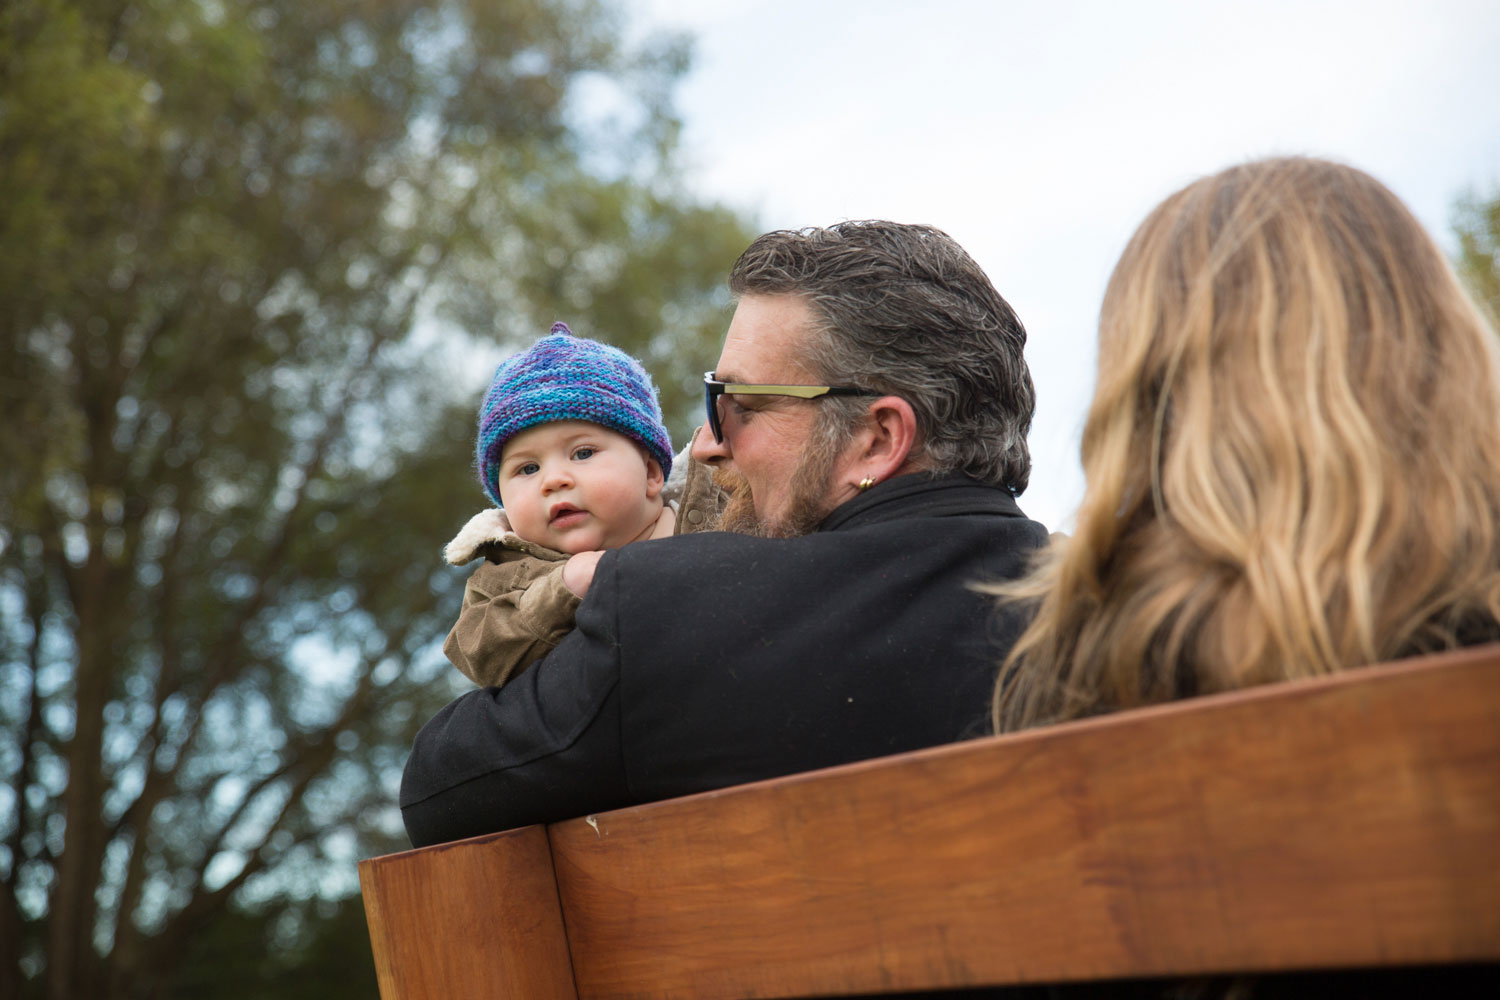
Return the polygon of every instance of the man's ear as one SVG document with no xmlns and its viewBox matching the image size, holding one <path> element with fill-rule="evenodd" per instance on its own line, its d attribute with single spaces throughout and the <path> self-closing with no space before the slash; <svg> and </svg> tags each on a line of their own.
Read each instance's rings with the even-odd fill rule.
<svg viewBox="0 0 1500 1000">
<path fill-rule="evenodd" d="M 646 489 L 646 495 L 648 499 L 654 499 L 660 495 L 664 487 L 665 477 L 661 466 L 657 459 L 645 454 L 647 474 Z"/>
<path fill-rule="evenodd" d="M 846 474 L 852 477 L 851 484 L 856 485 L 866 478 L 874 482 L 881 482 L 892 477 L 917 470 L 911 456 L 919 441 L 915 412 L 906 400 L 897 396 L 883 396 L 871 403 L 867 411 L 868 416 L 864 428 L 855 436 L 862 446 L 850 458 Z"/>
</svg>

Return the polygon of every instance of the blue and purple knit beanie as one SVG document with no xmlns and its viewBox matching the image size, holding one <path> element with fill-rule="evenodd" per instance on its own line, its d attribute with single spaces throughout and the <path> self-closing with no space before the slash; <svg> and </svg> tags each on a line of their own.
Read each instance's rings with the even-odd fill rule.
<svg viewBox="0 0 1500 1000">
<path fill-rule="evenodd" d="M 500 363 L 479 409 L 476 463 L 484 492 L 498 506 L 502 506 L 498 488 L 498 473 L 504 444 L 518 433 L 537 424 L 563 420 L 580 420 L 598 424 L 638 442 L 661 466 L 664 477 L 670 473 L 672 462 L 671 442 L 663 421 L 655 385 L 640 364 L 617 348 L 574 335 L 565 323 L 554 323 L 549 334 L 526 351 Z"/>
</svg>

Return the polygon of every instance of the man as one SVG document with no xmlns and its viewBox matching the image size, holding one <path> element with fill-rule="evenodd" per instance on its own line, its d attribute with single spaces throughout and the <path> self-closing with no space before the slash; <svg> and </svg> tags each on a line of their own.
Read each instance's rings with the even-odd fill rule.
<svg viewBox="0 0 1500 1000">
<path fill-rule="evenodd" d="M 983 733 L 998 664 L 1023 624 L 1017 609 L 998 608 L 973 585 L 1019 576 L 1048 534 L 1014 503 L 1030 476 L 1026 438 L 1035 396 L 1024 358 L 1025 329 L 973 260 L 945 234 L 927 227 L 872 221 L 760 236 L 739 259 L 729 281 L 739 300 L 718 364 L 705 378 L 707 414 L 692 451 L 730 494 L 722 531 L 637 543 L 602 555 L 572 633 L 550 654 L 503 689 L 474 690 L 449 705 L 420 732 L 404 776 L 400 804 L 410 838 L 419 846 L 933 745 Z"/>
</svg>

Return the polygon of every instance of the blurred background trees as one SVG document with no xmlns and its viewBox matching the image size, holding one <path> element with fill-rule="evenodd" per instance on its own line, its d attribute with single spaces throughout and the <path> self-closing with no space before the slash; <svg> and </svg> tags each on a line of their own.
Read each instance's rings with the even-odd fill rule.
<svg viewBox="0 0 1500 1000">
<path fill-rule="evenodd" d="M 1481 307 L 1486 310 L 1492 323 L 1500 325 L 1500 190 L 1496 190 L 1488 200 L 1472 193 L 1458 200 L 1454 216 L 1454 230 L 1459 242 L 1459 253 L 1456 263 L 1459 274 Z"/>
<path fill-rule="evenodd" d="M 695 420 L 698 374 L 712 365 L 729 312 L 722 278 L 753 229 L 733 212 L 683 196 L 674 174 L 673 84 L 687 65 L 681 38 L 633 42 L 618 9 L 592 0 L 262 0 L 10 0 L 0 7 L 0 870 L 0 997 L 374 996 L 354 861 L 406 846 L 393 805 L 400 768 L 416 728 L 459 688 L 436 646 L 456 612 L 465 573 L 441 565 L 440 546 L 484 500 L 470 472 L 474 406 L 496 360 L 561 320 L 640 356 L 657 377 L 678 445 Z"/>
</svg>

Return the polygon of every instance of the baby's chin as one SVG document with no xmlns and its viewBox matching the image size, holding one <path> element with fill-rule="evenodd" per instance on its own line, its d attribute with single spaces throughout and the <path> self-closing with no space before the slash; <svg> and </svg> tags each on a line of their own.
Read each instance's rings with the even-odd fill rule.
<svg viewBox="0 0 1500 1000">
<path fill-rule="evenodd" d="M 558 551 L 571 556 L 582 552 L 591 551 L 605 547 L 601 545 L 594 545 L 580 539 L 569 539 L 555 543 L 553 547 Z"/>
<path fill-rule="evenodd" d="M 593 530 L 569 533 L 556 540 L 552 548 L 569 555 L 574 555 L 584 552 L 619 548 L 631 542 L 650 538 L 661 513 L 661 506 L 651 509 L 649 516 L 622 529 L 599 532 Z"/>
</svg>

